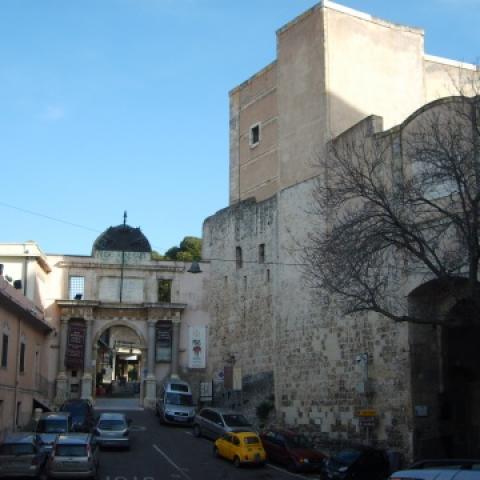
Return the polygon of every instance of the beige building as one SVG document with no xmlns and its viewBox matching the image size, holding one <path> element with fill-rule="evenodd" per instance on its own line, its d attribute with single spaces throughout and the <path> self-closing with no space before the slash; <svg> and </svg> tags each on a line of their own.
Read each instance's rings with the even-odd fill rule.
<svg viewBox="0 0 480 480">
<path fill-rule="evenodd" d="M 192 383 L 192 387 L 196 393 L 206 367 L 208 315 L 204 292 L 205 277 L 208 273 L 208 264 L 202 263 L 199 273 L 189 273 L 190 263 L 153 260 L 150 244 L 140 230 L 124 224 L 108 229 L 95 240 L 91 256 L 44 255 L 34 243 L 0 246 L 0 258 L 5 264 L 5 273 L 12 281 L 19 280 L 23 285 L 27 297 L 36 299 L 45 312 L 45 319 L 55 332 L 47 340 L 45 348 L 50 352 L 44 372 L 50 382 L 56 384 L 49 397 L 58 405 L 68 398 L 94 398 L 98 395 L 110 394 L 129 395 L 138 398 L 139 404 L 150 407 L 155 405 L 157 387 L 168 376 L 178 376 Z"/>
<path fill-rule="evenodd" d="M 409 458 L 439 454 L 448 441 L 459 455 L 477 454 L 475 440 L 478 425 L 468 435 L 451 435 L 464 430 L 465 421 L 454 415 L 441 424 L 435 421 L 442 410 L 441 397 L 445 389 L 439 374 L 438 355 L 443 335 L 371 315 L 340 316 L 332 298 L 320 300 L 305 286 L 299 254 L 316 228 L 325 228 L 325 220 L 311 216 L 312 193 L 322 173 L 318 160 L 325 156 L 328 142 L 342 134 L 355 135 L 354 125 L 387 141 L 416 123 L 423 106 L 436 99 L 457 93 L 463 82 L 478 74 L 474 66 L 425 54 L 423 30 L 398 25 L 325 1 L 312 8 L 277 31 L 277 57 L 275 61 L 230 92 L 230 206 L 205 220 L 203 238 L 203 258 L 211 260 L 208 294 L 211 315 L 209 371 L 226 403 L 241 406 L 254 415 L 258 407 L 274 402 L 276 417 L 269 420 L 310 431 L 320 443 L 370 442 L 402 451 Z M 426 291 L 420 287 L 428 278 L 408 278 L 402 299 L 418 305 Z M 242 396 L 235 395 L 235 385 L 224 381 L 220 372 L 234 370 L 242 379 Z M 439 309 L 447 314 L 449 300 L 439 298 Z M 468 405 L 472 407 L 477 389 L 472 390 Z"/>
<path fill-rule="evenodd" d="M 49 394 L 49 383 L 43 374 L 46 363 L 46 359 L 49 353 L 46 348 L 46 340 L 53 330 L 44 319 L 43 311 L 25 297 L 21 291 L 21 285 L 17 282 L 15 288 L 3 278 L 3 264 L 0 268 L 0 418 L 0 440 L 6 432 L 14 431 L 27 425 L 35 408 L 43 406 Z"/>
</svg>

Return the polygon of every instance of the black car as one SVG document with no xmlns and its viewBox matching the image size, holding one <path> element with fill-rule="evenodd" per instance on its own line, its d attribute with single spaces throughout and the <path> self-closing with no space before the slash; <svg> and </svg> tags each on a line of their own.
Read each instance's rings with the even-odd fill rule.
<svg viewBox="0 0 480 480">
<path fill-rule="evenodd" d="M 385 480 L 388 476 L 390 472 L 389 461 L 386 453 L 382 450 L 364 446 L 350 448 L 344 449 L 328 459 L 325 463 L 322 472 L 322 480 Z"/>
<path fill-rule="evenodd" d="M 73 400 L 68 400 L 61 406 L 60 411 L 69 412 L 72 419 L 72 427 L 73 431 L 88 433 L 90 433 L 94 425 L 95 421 L 93 407 L 90 401 L 82 399 L 71 399 Z"/>
</svg>

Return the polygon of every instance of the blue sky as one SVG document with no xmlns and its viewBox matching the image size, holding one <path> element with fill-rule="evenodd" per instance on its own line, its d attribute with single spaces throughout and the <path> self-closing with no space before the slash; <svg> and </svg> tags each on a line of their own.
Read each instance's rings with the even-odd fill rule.
<svg viewBox="0 0 480 480">
<path fill-rule="evenodd" d="M 89 254 L 96 236 L 108 227 L 122 223 L 123 210 L 128 210 L 128 224 L 141 227 L 155 249 L 162 253 L 188 235 L 200 236 L 203 219 L 228 205 L 228 91 L 275 59 L 275 30 L 318 2 L 296 0 L 0 0 L 0 202 L 0 243 L 36 240 L 46 253 Z M 480 0 L 404 0 L 344 0 L 343 4 L 384 19 L 425 29 L 426 53 L 476 63 L 480 56 Z"/>
</svg>

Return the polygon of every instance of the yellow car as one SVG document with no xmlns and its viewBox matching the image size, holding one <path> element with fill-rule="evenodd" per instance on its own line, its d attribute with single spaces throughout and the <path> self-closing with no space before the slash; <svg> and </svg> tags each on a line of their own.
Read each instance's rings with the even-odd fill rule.
<svg viewBox="0 0 480 480">
<path fill-rule="evenodd" d="M 254 464 L 263 466 L 266 460 L 266 454 L 260 439 L 256 433 L 252 432 L 229 432 L 216 440 L 214 446 L 214 455 L 218 457 L 223 457 L 232 461 L 237 468 L 244 464 Z"/>
</svg>

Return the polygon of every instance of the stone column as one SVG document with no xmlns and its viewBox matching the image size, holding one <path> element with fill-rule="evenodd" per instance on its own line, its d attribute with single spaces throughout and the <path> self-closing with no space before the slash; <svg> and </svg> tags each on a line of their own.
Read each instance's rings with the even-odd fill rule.
<svg viewBox="0 0 480 480">
<path fill-rule="evenodd" d="M 97 367 L 96 363 L 98 356 L 98 351 L 97 344 L 93 344 L 92 347 L 92 395 L 95 399 L 96 398 L 97 376 Z"/>
<path fill-rule="evenodd" d="M 66 374 L 65 361 L 66 348 L 67 344 L 68 324 L 68 319 L 62 317 L 60 324 L 59 340 L 58 359 L 58 369 L 56 381 L 56 386 L 55 405 L 61 405 L 68 397 L 68 379 Z"/>
<path fill-rule="evenodd" d="M 144 406 L 148 408 L 155 408 L 156 398 L 156 388 L 155 365 L 155 332 L 156 320 L 150 319 L 148 321 L 148 336 L 147 340 L 148 344 L 147 359 L 147 376 L 145 380 L 145 389 Z"/>
<path fill-rule="evenodd" d="M 81 384 L 81 398 L 84 399 L 92 400 L 92 341 L 93 319 L 85 319 L 86 327 L 85 345 L 84 356 L 84 371 Z"/>
<path fill-rule="evenodd" d="M 180 318 L 180 314 L 177 312 L 172 320 L 172 350 L 171 373 L 171 378 L 179 378 L 178 372 L 179 370 L 179 355 L 180 333 L 180 326 L 181 322 Z"/>
</svg>

